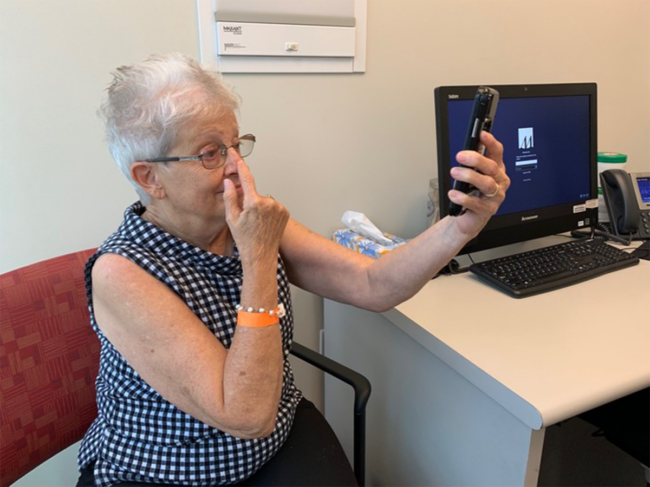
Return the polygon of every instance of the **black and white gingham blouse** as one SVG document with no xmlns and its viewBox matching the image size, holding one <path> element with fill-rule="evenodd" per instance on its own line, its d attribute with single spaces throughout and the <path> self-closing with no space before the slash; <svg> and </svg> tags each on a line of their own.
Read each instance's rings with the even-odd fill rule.
<svg viewBox="0 0 650 487">
<path fill-rule="evenodd" d="M 98 485 L 106 486 L 125 481 L 179 484 L 197 486 L 235 483 L 251 475 L 272 457 L 285 441 L 292 424 L 296 407 L 302 395 L 295 386 L 288 356 L 293 334 L 293 323 L 289 284 L 282 261 L 278 259 L 278 295 L 286 310 L 286 316 L 280 321 L 284 354 L 283 388 L 275 429 L 271 435 L 262 439 L 242 440 L 207 425 L 180 410 L 166 400 L 141 378 L 104 336 L 95 321 L 91 296 L 92 291 L 91 270 L 97 258 L 104 253 L 115 253 L 127 258 L 164 283 L 182 298 L 227 350 L 230 346 L 235 332 L 236 318 L 235 305 L 239 303 L 243 275 L 239 255 L 221 256 L 204 251 L 177 238 L 141 218 L 144 208 L 139 202 L 126 209 L 124 221 L 116 232 L 108 238 L 87 263 L 85 275 L 91 322 L 101 341 L 100 369 L 96 382 L 98 416 L 83 439 L 78 458 L 80 470 L 95 459 L 94 474 Z"/>
</svg>

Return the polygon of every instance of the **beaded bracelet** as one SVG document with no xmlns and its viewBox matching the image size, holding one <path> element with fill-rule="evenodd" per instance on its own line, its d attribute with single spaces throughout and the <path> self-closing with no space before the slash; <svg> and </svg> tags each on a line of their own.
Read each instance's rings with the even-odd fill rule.
<svg viewBox="0 0 650 487">
<path fill-rule="evenodd" d="M 252 307 L 245 307 L 240 304 L 236 305 L 235 308 L 238 312 L 257 313 L 267 313 L 272 316 L 276 315 L 281 318 L 285 316 L 286 312 L 283 304 L 279 303 L 276 309 L 268 310 L 263 309 L 265 308 L 260 308 L 256 309 Z"/>
<path fill-rule="evenodd" d="M 264 327 L 273 325 L 279 323 L 279 318 L 284 317 L 286 313 L 285 308 L 281 302 L 276 309 L 270 310 L 266 310 L 262 308 L 245 307 L 241 305 L 236 305 L 237 315 L 237 325 L 245 327 Z"/>
</svg>

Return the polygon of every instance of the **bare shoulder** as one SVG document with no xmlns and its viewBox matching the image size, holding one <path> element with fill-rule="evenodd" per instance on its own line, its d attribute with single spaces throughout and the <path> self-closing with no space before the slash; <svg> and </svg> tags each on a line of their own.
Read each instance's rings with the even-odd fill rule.
<svg viewBox="0 0 650 487">
<path fill-rule="evenodd" d="M 144 282 L 148 286 L 156 286 L 158 284 L 165 287 L 149 274 L 133 262 L 127 258 L 118 254 L 110 253 L 106 253 L 99 257 L 93 266 L 91 274 L 92 278 L 93 295 L 118 294 L 129 294 L 137 290 Z"/>
<path fill-rule="evenodd" d="M 103 282 L 120 277 L 125 278 L 139 275 L 142 269 L 127 258 L 121 255 L 113 253 L 105 253 L 98 258 L 94 264 L 92 270 L 92 274 L 93 282 Z"/>
<path fill-rule="evenodd" d="M 108 253 L 99 257 L 92 268 L 92 298 L 98 324 L 102 329 L 125 326 L 127 324 L 134 330 L 138 328 L 138 324 L 145 327 L 151 320 L 152 316 L 164 310 L 179 317 L 190 319 L 194 317 L 185 303 L 167 286 L 136 264 L 127 258 L 118 254 Z"/>
</svg>

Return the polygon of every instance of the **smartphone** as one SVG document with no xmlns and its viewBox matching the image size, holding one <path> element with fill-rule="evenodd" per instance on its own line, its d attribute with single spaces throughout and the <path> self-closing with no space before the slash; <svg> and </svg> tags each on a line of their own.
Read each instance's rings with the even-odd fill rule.
<svg viewBox="0 0 650 487">
<path fill-rule="evenodd" d="M 485 148 L 480 142 L 480 135 L 481 131 L 490 132 L 494 121 L 499 99 L 499 94 L 497 90 L 489 87 L 482 86 L 477 89 L 474 99 L 472 111 L 464 146 L 464 150 L 471 150 L 484 154 Z M 453 188 L 464 193 L 469 193 L 475 187 L 468 183 L 455 180 Z M 449 215 L 454 216 L 458 216 L 464 213 L 464 208 L 457 204 L 450 202 Z"/>
</svg>

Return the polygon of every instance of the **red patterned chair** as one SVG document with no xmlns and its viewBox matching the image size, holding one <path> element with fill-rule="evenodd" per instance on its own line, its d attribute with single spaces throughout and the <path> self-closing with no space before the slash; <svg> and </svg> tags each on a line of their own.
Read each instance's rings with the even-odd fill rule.
<svg viewBox="0 0 650 487">
<path fill-rule="evenodd" d="M 84 283 L 84 265 L 88 258 L 95 252 L 91 249 L 47 260 L 0 275 L 0 487 L 9 485 L 57 453 L 80 440 L 96 416 L 95 391 L 94 383 L 98 368 L 100 344 L 90 325 Z"/>
</svg>

